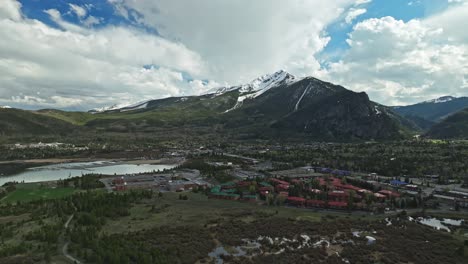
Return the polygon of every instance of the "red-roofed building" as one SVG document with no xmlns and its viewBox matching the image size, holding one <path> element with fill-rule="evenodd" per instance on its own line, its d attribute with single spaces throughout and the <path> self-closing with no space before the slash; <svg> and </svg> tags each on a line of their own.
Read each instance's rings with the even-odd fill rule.
<svg viewBox="0 0 468 264">
<path fill-rule="evenodd" d="M 277 186 L 276 184 L 276 189 L 278 192 L 283 191 L 287 191 L 289 188 L 289 184 L 278 184 Z"/>
<path fill-rule="evenodd" d="M 124 180 L 122 176 L 121 178 L 117 178 L 112 180 L 112 183 L 116 185 L 123 185 L 125 181 Z"/>
<path fill-rule="evenodd" d="M 288 197 L 287 200 L 287 202 L 293 205 L 300 206 L 304 206 L 306 201 L 307 200 L 301 197 Z"/>
<path fill-rule="evenodd" d="M 380 191 L 379 192 L 379 193 L 384 195 L 388 198 L 395 197 L 395 198 L 400 197 L 400 194 L 399 193 L 388 190 L 382 190 Z"/>
<path fill-rule="evenodd" d="M 352 185 L 346 184 L 348 185 L 340 185 L 340 186 L 342 189 L 351 190 L 357 191 L 356 192 L 361 190 L 362 188 L 357 187 Z"/>
<path fill-rule="evenodd" d="M 361 189 L 356 192 L 360 193 L 362 195 L 367 193 L 372 194 L 373 192 L 369 190 L 365 189 Z"/>
<path fill-rule="evenodd" d="M 321 178 L 318 178 L 319 184 L 321 186 L 325 186 L 326 184 L 326 183 L 325 179 Z"/>
<path fill-rule="evenodd" d="M 386 199 L 387 197 L 388 196 L 378 193 L 374 193 L 374 195 L 377 199 L 382 201 Z"/>
<path fill-rule="evenodd" d="M 289 185 L 289 183 L 285 181 L 280 180 L 275 178 L 271 178 L 270 181 L 274 184 L 278 184 Z"/>
<path fill-rule="evenodd" d="M 293 179 L 291 182 L 295 184 L 298 184 L 303 182 L 303 180 L 297 179 Z"/>
<path fill-rule="evenodd" d="M 335 190 L 335 191 L 328 192 L 328 194 L 329 200 L 334 201 L 347 201 L 347 200 L 349 197 L 349 193 L 344 191 L 339 191 Z"/>
<path fill-rule="evenodd" d="M 346 202 L 331 201 L 327 203 L 330 208 L 339 209 L 344 209 L 348 207 L 348 203 Z"/>
<path fill-rule="evenodd" d="M 319 200 L 307 200 L 306 203 L 307 207 L 318 207 L 322 208 L 325 207 L 326 203 L 325 201 Z"/>
</svg>

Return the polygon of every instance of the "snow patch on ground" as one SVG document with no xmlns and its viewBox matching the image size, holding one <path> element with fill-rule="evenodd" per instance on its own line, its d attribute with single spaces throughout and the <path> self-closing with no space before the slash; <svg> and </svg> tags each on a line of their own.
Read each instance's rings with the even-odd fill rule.
<svg viewBox="0 0 468 264">
<path fill-rule="evenodd" d="M 463 222 L 463 220 L 457 220 L 444 218 L 443 220 L 438 220 L 440 219 L 428 217 L 428 218 L 419 217 L 416 219 L 409 217 L 408 219 L 411 221 L 415 221 L 424 225 L 432 227 L 436 229 L 437 230 L 444 230 L 448 232 L 451 232 L 450 226 L 461 226 Z"/>
</svg>

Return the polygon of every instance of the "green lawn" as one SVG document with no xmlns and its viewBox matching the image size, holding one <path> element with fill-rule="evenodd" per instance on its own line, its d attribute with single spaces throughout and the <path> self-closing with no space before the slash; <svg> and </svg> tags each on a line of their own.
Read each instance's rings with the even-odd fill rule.
<svg viewBox="0 0 468 264">
<path fill-rule="evenodd" d="M 31 201 L 41 199 L 55 199 L 65 197 L 70 195 L 75 192 L 75 188 L 57 188 L 43 187 L 38 184 L 18 184 L 16 190 L 8 194 L 1 202 L 4 203 L 8 202 L 13 203 L 18 201 L 23 202 Z"/>
</svg>

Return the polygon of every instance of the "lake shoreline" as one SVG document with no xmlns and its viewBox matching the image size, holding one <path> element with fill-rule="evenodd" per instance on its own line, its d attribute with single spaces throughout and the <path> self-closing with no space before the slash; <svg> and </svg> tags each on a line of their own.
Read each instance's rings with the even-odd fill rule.
<svg viewBox="0 0 468 264">
<path fill-rule="evenodd" d="M 62 159 L 54 158 L 52 159 L 40 159 L 22 160 L 0 161 L 0 178 L 12 176 L 26 171 L 32 168 L 39 167 L 73 163 L 82 163 L 105 162 L 116 164 L 128 164 L 141 165 L 146 164 L 153 165 L 176 164 L 181 164 L 186 160 L 183 158 L 171 158 L 149 159 L 127 159 L 91 158 L 64 158 Z M 96 165 L 97 168 L 100 165 Z"/>
<path fill-rule="evenodd" d="M 100 160 L 89 162 L 80 162 L 58 163 L 49 164 L 44 166 L 36 166 L 42 163 L 28 163 L 36 165 L 26 169 L 21 172 L 15 174 L 0 176 L 0 186 L 8 182 L 41 182 L 61 180 L 73 177 L 80 177 L 86 174 L 115 175 L 128 175 L 146 173 L 165 170 L 172 169 L 180 165 L 183 161 L 183 159 L 160 159 L 156 160 L 132 160 L 128 161 L 122 160 Z"/>
<path fill-rule="evenodd" d="M 171 158 L 149 159 L 133 159 L 115 158 L 111 159 L 107 158 L 96 158 L 62 158 L 38 159 L 22 160 L 0 161 L 0 165 L 9 164 L 31 164 L 35 165 L 40 164 L 47 164 L 49 165 L 66 163 L 85 162 L 95 162 L 99 161 L 118 162 L 125 162 L 131 164 L 154 164 L 177 163 L 181 163 L 185 158 Z"/>
</svg>

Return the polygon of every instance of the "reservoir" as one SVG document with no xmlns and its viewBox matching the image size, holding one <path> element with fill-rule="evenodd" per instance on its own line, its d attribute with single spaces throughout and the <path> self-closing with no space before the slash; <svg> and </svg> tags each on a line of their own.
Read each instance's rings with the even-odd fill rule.
<svg viewBox="0 0 468 264">
<path fill-rule="evenodd" d="M 137 174 L 141 173 L 154 172 L 171 169 L 177 166 L 177 164 L 128 164 L 119 162 L 99 161 L 94 162 L 85 162 L 71 163 L 57 164 L 31 168 L 17 174 L 8 176 L 0 177 L 0 187 L 7 182 L 12 182 L 12 181 L 29 183 L 34 182 L 52 181 L 56 180 L 65 179 L 71 177 L 81 176 L 85 174 L 121 175 L 130 174 Z"/>
</svg>

